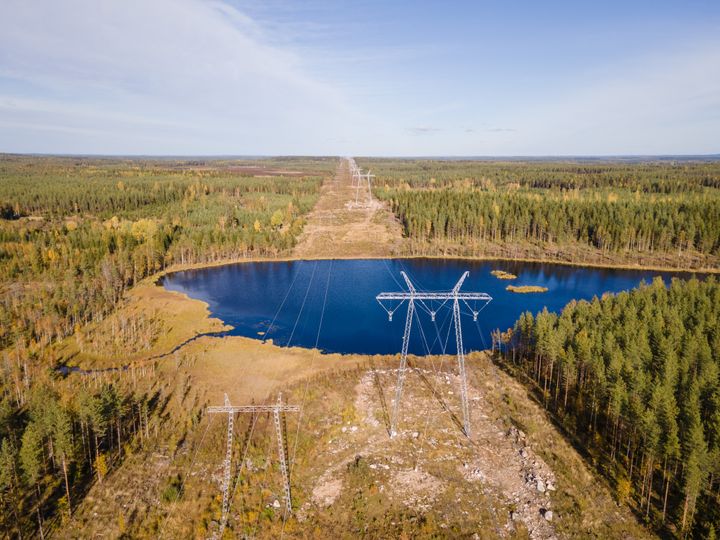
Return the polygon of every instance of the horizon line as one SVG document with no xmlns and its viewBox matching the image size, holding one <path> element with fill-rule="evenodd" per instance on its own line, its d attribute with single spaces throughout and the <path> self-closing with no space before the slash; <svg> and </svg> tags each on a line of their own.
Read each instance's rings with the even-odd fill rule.
<svg viewBox="0 0 720 540">
<path fill-rule="evenodd" d="M 358 155 L 350 156 L 359 159 L 405 159 L 454 160 L 598 160 L 611 160 L 702 160 L 707 161 L 720 160 L 720 152 L 716 153 L 680 154 L 665 153 L 661 154 L 509 154 L 487 155 L 443 155 L 437 154 L 399 155 Z M 270 154 L 170 154 L 70 153 L 22 152 L 0 152 L 0 158 L 13 157 L 43 157 L 109 159 L 156 159 L 161 160 L 176 159 L 180 160 L 193 159 L 206 159 L 210 160 L 231 159 L 303 158 L 317 158 L 321 159 L 342 158 L 347 156 L 334 154 L 310 154 L 306 153 Z"/>
</svg>

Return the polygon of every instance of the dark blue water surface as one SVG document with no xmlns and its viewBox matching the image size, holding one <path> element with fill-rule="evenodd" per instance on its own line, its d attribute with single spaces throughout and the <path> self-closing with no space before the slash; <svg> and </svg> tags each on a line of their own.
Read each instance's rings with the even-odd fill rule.
<svg viewBox="0 0 720 540">
<path fill-rule="evenodd" d="M 178 272 L 167 275 L 162 282 L 165 287 L 208 303 L 213 316 L 234 327 L 228 334 L 264 339 L 266 334 L 275 344 L 319 348 L 328 352 L 375 354 L 400 352 L 408 304 L 400 305 L 390 323 L 387 313 L 374 299 L 379 292 L 406 290 L 400 271 L 406 271 L 418 290 L 450 290 L 466 269 L 470 273 L 461 291 L 487 293 L 494 298 L 479 314 L 477 323 L 470 312 L 481 309 L 482 304 L 463 306 L 462 324 L 464 347 L 468 351 L 489 348 L 490 332 L 497 328 L 504 330 L 511 326 L 523 311 L 539 312 L 544 307 L 559 312 L 571 299 L 589 299 L 607 292 L 618 292 L 636 287 L 642 280 L 649 281 L 657 275 L 668 281 L 674 274 L 688 279 L 689 275 L 666 272 L 571 267 L 565 265 L 508 261 L 443 260 L 434 259 L 391 259 L 387 260 L 338 260 L 244 263 Z M 432 323 L 430 314 L 419 308 L 413 323 L 410 351 L 416 354 L 455 352 L 455 339 L 449 302 L 444 308 L 429 306 L 430 310 L 437 310 L 436 323 Z M 509 283 L 516 285 L 540 285 L 549 288 L 547 293 L 518 294 L 504 290 Z M 510 281 L 499 280 L 489 273 L 496 268 L 518 275 L 517 279 Z"/>
</svg>

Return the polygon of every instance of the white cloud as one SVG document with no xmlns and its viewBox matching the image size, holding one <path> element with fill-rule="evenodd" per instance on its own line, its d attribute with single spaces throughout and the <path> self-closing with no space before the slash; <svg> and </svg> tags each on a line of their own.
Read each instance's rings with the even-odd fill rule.
<svg viewBox="0 0 720 540">
<path fill-rule="evenodd" d="M 535 103 L 533 107 L 522 107 L 511 121 L 521 127 L 514 143 L 518 153 L 547 154 L 629 154 L 720 153 L 720 42 L 709 42 L 687 50 L 635 58 L 622 65 L 596 71 L 588 82 L 574 86 L 559 94 L 555 100 Z"/>
<path fill-rule="evenodd" d="M 509 70 L 478 69 L 477 60 L 457 59 L 435 39 L 389 44 L 349 40 L 331 23 L 287 16 L 281 21 L 251 19 L 226 0 L 0 0 L 0 151 L 165 154 L 225 154 L 498 155 L 711 153 L 720 151 L 720 43 L 716 37 L 681 50 L 669 39 L 666 51 L 628 51 L 628 60 L 622 65 L 591 65 L 566 69 L 559 78 L 538 81 L 535 89 L 525 76 L 505 81 Z M 317 48 L 299 37 L 321 31 L 332 37 Z M 520 53 L 506 57 L 513 70 L 521 73 L 529 61 Z"/>
<path fill-rule="evenodd" d="M 0 43 L 0 112 L 6 126 L 11 122 L 14 128 L 0 131 L 0 150 L 44 150 L 40 148 L 24 148 L 20 141 L 30 142 L 39 125 L 65 127 L 68 134 L 62 146 L 47 151 L 108 151 L 172 153 L 255 153 L 263 151 L 289 152 L 327 138 L 327 132 L 342 133 L 354 113 L 337 90 L 306 75 L 300 58 L 290 51 L 266 44 L 261 29 L 250 19 L 227 4 L 194 0 L 88 0 L 44 1 L 4 0 L 0 5 L 0 20 L 4 20 Z M 113 148 L 96 135 L 113 132 L 113 144 L 125 139 L 124 149 Z M 80 135 L 92 132 L 94 140 Z M 308 150 L 323 151 L 319 144 Z M 143 146 L 149 140 L 156 140 L 152 146 Z"/>
</svg>

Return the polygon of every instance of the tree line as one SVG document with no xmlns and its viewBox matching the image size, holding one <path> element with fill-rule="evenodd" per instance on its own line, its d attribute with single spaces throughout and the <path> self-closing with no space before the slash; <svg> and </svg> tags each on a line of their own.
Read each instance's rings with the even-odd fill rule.
<svg viewBox="0 0 720 540">
<path fill-rule="evenodd" d="M 593 197 L 569 198 L 546 196 L 540 197 L 532 193 L 461 191 L 450 189 L 379 192 L 381 197 L 390 201 L 391 207 L 401 222 L 407 236 L 426 240 L 445 239 L 457 241 L 469 238 L 484 242 L 514 242 L 581 243 L 603 251 L 673 252 L 691 250 L 716 257 L 720 252 L 720 199 L 710 198 L 639 200 L 629 197 L 621 199 Z"/>
<path fill-rule="evenodd" d="M 194 263 L 252 256 L 273 256 L 291 249 L 304 224 L 303 215 L 311 209 L 318 195 L 321 178 L 314 176 L 288 178 L 280 176 L 257 178 L 218 172 L 166 170 L 160 167 L 137 170 L 129 166 L 119 169 L 86 169 L 87 163 L 77 167 L 74 174 L 61 174 L 66 168 L 47 159 L 2 162 L 5 173 L 0 180 L 0 206 L 11 209 L 12 216 L 0 220 L 0 273 L 3 286 L 0 296 L 0 349 L 18 342 L 31 348 L 69 334 L 84 323 L 101 318 L 115 306 L 126 289 L 145 277 L 176 263 Z"/>
<path fill-rule="evenodd" d="M 447 253 L 475 256 L 482 255 L 554 259 L 624 264 L 628 263 L 703 268 L 718 265 L 720 256 L 720 161 L 605 162 L 597 160 L 573 161 L 500 161 L 367 159 L 359 161 L 360 165 L 375 171 L 374 195 L 388 203 L 402 225 L 407 238 L 406 249 L 412 255 Z"/>
<path fill-rule="evenodd" d="M 524 161 L 412 159 L 359 159 L 358 164 L 364 168 L 371 168 L 376 174 L 376 185 L 392 188 L 407 187 L 413 189 L 447 187 L 470 187 L 488 189 L 498 189 L 515 186 L 530 189 L 547 189 L 563 191 L 609 189 L 627 190 L 644 194 L 702 193 L 711 188 L 720 189 L 720 163 L 716 161 L 687 161 L 683 162 L 667 161 L 604 161 L 596 160 L 574 161 Z"/>
<path fill-rule="evenodd" d="M 84 331 L 87 323 L 101 321 L 112 312 L 130 286 L 170 265 L 255 256 L 275 256 L 290 250 L 302 228 L 305 215 L 317 200 L 323 173 L 334 167 L 335 161 L 292 160 L 252 161 L 253 170 L 261 174 L 269 167 L 293 167 L 292 177 L 278 173 L 252 177 L 236 162 L 156 162 L 3 156 L 0 163 L 0 530 L 12 536 L 25 537 L 55 528 L 57 520 L 66 519 L 89 486 L 122 460 L 129 447 L 144 442 L 158 404 L 158 395 L 110 384 L 95 387 L 58 380 L 52 344 L 71 334 L 79 335 L 79 344 L 98 337 Z M 116 322 L 125 340 L 144 336 L 136 348 L 148 347 L 154 321 L 141 319 Z M 120 347 L 120 342 L 104 340 L 98 347 Z"/>
<path fill-rule="evenodd" d="M 631 498 L 639 512 L 653 524 L 681 536 L 707 537 L 720 529 L 720 333 L 720 284 L 711 276 L 704 281 L 673 279 L 669 287 L 659 278 L 632 291 L 567 304 L 559 315 L 545 310 L 535 315 L 525 312 L 510 330 L 493 332 L 493 345 L 502 361 L 514 371 L 523 373 L 546 407 L 602 462 L 602 467 L 614 482 L 619 500 Z"/>
</svg>

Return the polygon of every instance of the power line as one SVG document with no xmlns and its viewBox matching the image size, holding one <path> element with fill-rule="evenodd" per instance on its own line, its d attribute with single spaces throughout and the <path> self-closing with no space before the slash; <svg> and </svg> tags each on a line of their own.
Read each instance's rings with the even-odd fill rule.
<svg viewBox="0 0 720 540">
<path fill-rule="evenodd" d="M 371 179 L 376 177 L 372 174 L 371 174 L 369 170 L 365 173 L 359 168 L 353 158 L 346 158 L 349 171 L 352 176 L 352 187 L 355 188 L 356 192 L 355 202 L 353 206 L 360 208 L 359 197 L 361 186 L 366 185 L 367 187 L 368 199 L 372 199 Z"/>
<path fill-rule="evenodd" d="M 451 291 L 447 292 L 418 291 L 403 270 L 401 274 L 407 285 L 408 291 L 380 293 L 376 298 L 378 302 L 388 314 L 391 321 L 394 310 L 385 307 L 382 301 L 407 301 L 408 305 L 401 352 L 401 358 L 392 413 L 390 436 L 394 437 L 397 433 L 398 416 L 407 364 L 407 357 L 413 317 L 416 311 L 416 303 L 430 314 L 434 324 L 436 311 L 428 308 L 425 302 L 442 301 L 441 308 L 447 301 L 452 301 L 453 324 L 455 328 L 457 356 L 461 382 L 461 403 L 463 414 L 463 429 L 466 436 L 470 438 L 470 423 L 467 390 L 467 379 L 465 367 L 465 358 L 462 337 L 460 301 L 469 307 L 468 301 L 485 301 L 485 306 L 493 299 L 487 293 L 465 292 L 460 292 L 460 288 L 469 274 L 466 270 Z M 473 318 L 476 322 L 479 311 L 472 310 Z"/>
<path fill-rule="evenodd" d="M 238 413 L 248 413 L 255 414 L 263 412 L 272 413 L 274 421 L 278 446 L 278 457 L 283 478 L 284 499 L 286 512 L 292 512 L 292 506 L 288 464 L 283 425 L 280 416 L 287 412 L 300 412 L 299 406 L 283 404 L 281 393 L 278 397 L 278 401 L 274 404 L 260 405 L 248 405 L 232 406 L 226 393 L 224 399 L 224 405 L 207 407 L 207 414 L 228 414 L 228 427 L 226 443 L 226 455 L 223 464 L 223 482 L 222 486 L 223 496 L 221 514 L 221 520 L 219 530 L 215 538 L 222 538 L 227 522 L 230 501 L 229 492 L 232 458 L 234 416 Z"/>
<path fill-rule="evenodd" d="M 298 269 L 294 276 L 286 293 L 282 301 L 276 311 L 274 316 L 263 337 L 263 344 L 267 341 L 268 337 L 279 314 L 286 302 L 300 273 L 300 269 Z"/>
<path fill-rule="evenodd" d="M 286 346 L 289 347 L 293 338 L 296 329 L 304 310 L 315 275 L 317 268 L 318 263 L 319 262 L 315 261 L 308 285 L 303 300 L 301 307 L 299 311 L 295 322 Z"/>
<path fill-rule="evenodd" d="M 177 501 L 184 487 L 186 480 L 190 476 L 194 464 L 198 455 L 199 451 L 212 423 L 212 420 L 210 420 L 199 442 L 195 448 L 195 451 L 191 460 L 187 473 L 180 483 L 176 492 L 174 499 Z M 162 525 L 159 528 L 158 538 L 162 538 L 164 530 L 171 513 L 168 513 L 163 521 Z"/>
<path fill-rule="evenodd" d="M 330 283 L 334 261 L 331 260 L 329 266 L 321 312 L 313 353 L 310 363 L 310 371 L 318 352 L 319 341 L 324 320 L 325 313 Z M 309 377 L 306 382 L 302 400 L 301 410 L 299 415 L 296 435 L 294 444 L 292 457 L 289 462 L 290 468 L 290 473 L 292 473 L 296 458 L 299 439 L 299 435 L 302 422 L 304 418 L 304 409 L 310 382 Z M 283 512 L 283 525 L 281 531 L 281 538 L 283 538 L 288 512 Z"/>
</svg>

